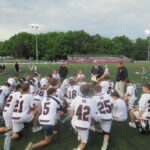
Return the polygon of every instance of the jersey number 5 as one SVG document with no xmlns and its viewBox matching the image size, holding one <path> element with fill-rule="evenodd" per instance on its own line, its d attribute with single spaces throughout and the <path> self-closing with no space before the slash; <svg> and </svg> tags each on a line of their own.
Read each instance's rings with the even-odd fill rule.
<svg viewBox="0 0 150 150">
<path fill-rule="evenodd" d="M 46 102 L 48 103 L 44 103 L 44 106 L 43 115 L 47 115 L 49 113 L 50 107 L 49 108 L 50 102 Z"/>
</svg>

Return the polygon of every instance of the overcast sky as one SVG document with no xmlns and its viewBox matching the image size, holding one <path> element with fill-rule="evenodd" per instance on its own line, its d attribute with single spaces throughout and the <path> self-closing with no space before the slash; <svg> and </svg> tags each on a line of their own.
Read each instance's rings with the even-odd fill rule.
<svg viewBox="0 0 150 150">
<path fill-rule="evenodd" d="M 13 35 L 19 32 L 25 31 L 28 32 L 32 32 L 30 28 L 29 29 L 29 24 L 34 23 L 42 24 L 44 26 L 38 31 L 41 32 L 63 31 L 74 30 L 84 30 L 91 34 L 99 34 L 106 37 L 113 37 L 117 35 L 125 35 L 131 38 L 131 39 L 135 39 L 139 37 L 145 38 L 146 36 L 144 32 L 145 29 L 150 29 L 150 0 L 0 0 L 0 40 L 4 40 L 8 39 Z"/>
</svg>

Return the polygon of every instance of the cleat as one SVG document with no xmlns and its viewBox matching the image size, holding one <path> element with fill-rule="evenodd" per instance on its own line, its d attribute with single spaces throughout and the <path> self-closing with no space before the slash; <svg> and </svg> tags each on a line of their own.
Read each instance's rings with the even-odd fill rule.
<svg viewBox="0 0 150 150">
<path fill-rule="evenodd" d="M 129 122 L 129 126 L 133 128 L 136 128 L 136 124 L 133 122 Z"/>
<path fill-rule="evenodd" d="M 101 149 L 102 150 L 107 150 L 107 145 L 103 145 Z"/>
<path fill-rule="evenodd" d="M 95 126 L 91 126 L 90 129 L 91 131 L 95 132 L 96 131 L 96 127 Z"/>
<path fill-rule="evenodd" d="M 42 130 L 42 127 L 33 127 L 32 130 L 33 134 L 34 133 L 38 132 Z"/>
</svg>

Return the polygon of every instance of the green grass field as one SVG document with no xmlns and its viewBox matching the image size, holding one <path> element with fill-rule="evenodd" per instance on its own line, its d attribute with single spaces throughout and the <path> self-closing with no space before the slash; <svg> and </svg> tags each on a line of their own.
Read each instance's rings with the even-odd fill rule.
<svg viewBox="0 0 150 150">
<path fill-rule="evenodd" d="M 149 150 L 149 147 L 150 135 L 143 135 L 139 134 L 137 130 L 129 127 L 128 125 L 128 121 L 123 123 L 113 122 L 112 131 L 108 150 Z M 44 147 L 37 149 L 38 150 L 71 150 L 77 146 L 78 142 L 75 134 L 70 129 L 69 124 L 60 124 L 59 127 L 59 131 L 60 131 L 58 135 L 54 136 L 53 141 L 52 143 Z M 24 134 L 22 139 L 15 141 L 12 142 L 12 145 L 11 150 L 24 150 L 29 141 L 33 142 L 37 142 L 43 138 L 43 136 L 42 132 L 37 133 L 33 134 L 30 127 L 24 130 Z M 149 67 L 150 65 L 149 63 L 137 63 L 135 64 L 125 64 L 128 69 L 129 74 L 129 78 L 134 82 L 141 84 L 143 83 L 140 78 L 140 75 L 136 75 L 135 72 L 143 70 L 140 68 L 135 68 L 141 66 Z M 100 148 L 102 144 L 102 136 L 96 133 L 91 132 L 89 137 L 89 141 L 87 145 L 86 150 L 100 150 Z M 68 76 L 70 76 L 78 72 L 79 69 L 82 69 L 86 75 L 87 81 L 90 81 L 90 72 L 92 65 L 67 65 L 69 72 Z M 51 73 L 52 69 L 54 68 L 58 69 L 60 65 L 38 65 L 38 70 L 41 74 L 41 76 L 43 76 L 49 73 Z M 4 84 L 7 80 L 7 78 L 8 78 L 15 73 L 14 68 L 15 67 L 11 65 L 6 65 L 7 71 L 6 75 L 0 74 L 0 85 Z M 115 77 L 117 70 L 117 65 L 115 64 L 109 64 L 110 72 L 111 77 L 113 81 L 115 81 Z M 26 73 L 31 75 L 32 77 L 33 73 L 29 70 L 29 65 L 23 65 L 21 66 L 22 72 L 19 73 L 19 76 L 23 76 Z M 0 135 L 0 150 L 4 149 L 3 148 L 4 136 Z M 141 89 L 139 89 L 138 91 L 139 97 L 141 94 Z M 148 82 L 149 81 L 144 81 L 144 82 Z"/>
</svg>

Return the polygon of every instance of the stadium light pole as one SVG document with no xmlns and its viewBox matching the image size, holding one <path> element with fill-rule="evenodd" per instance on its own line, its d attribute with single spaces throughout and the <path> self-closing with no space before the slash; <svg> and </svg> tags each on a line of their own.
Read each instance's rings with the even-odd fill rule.
<svg viewBox="0 0 150 150">
<path fill-rule="evenodd" d="M 36 44 L 36 60 L 38 61 L 39 54 L 38 51 L 38 44 L 37 31 L 42 25 L 36 24 L 30 24 L 29 26 L 33 29 L 35 30 Z"/>
<path fill-rule="evenodd" d="M 148 36 L 148 62 L 150 59 L 150 30 L 145 30 L 145 32 Z"/>
</svg>

